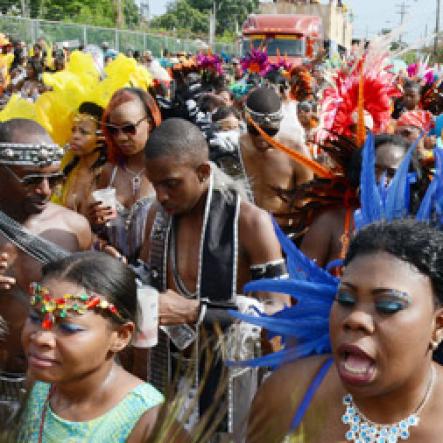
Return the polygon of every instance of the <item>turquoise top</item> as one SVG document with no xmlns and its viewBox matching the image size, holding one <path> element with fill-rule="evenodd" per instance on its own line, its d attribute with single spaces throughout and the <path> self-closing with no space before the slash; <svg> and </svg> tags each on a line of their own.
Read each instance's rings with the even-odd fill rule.
<svg viewBox="0 0 443 443">
<path fill-rule="evenodd" d="M 100 443 L 105 442 L 122 443 L 126 441 L 137 422 L 146 411 L 163 403 L 164 399 L 161 393 L 148 383 L 144 383 L 139 385 L 127 394 L 123 400 L 102 416 L 89 421 L 81 422 L 68 421 L 56 415 L 48 405 L 45 419 L 42 443 L 80 443 L 95 442 Z M 19 443 L 38 443 L 39 433 L 44 405 L 50 388 L 49 384 L 38 382 L 34 386 L 29 398 L 25 415 L 20 431 Z"/>
</svg>

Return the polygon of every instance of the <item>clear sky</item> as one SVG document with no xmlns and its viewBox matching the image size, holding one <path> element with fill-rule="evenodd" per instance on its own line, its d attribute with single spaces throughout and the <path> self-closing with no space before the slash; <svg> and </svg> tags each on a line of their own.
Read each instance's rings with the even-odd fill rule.
<svg viewBox="0 0 443 443">
<path fill-rule="evenodd" d="M 344 3 L 351 7 L 354 13 L 354 33 L 356 37 L 372 37 L 376 34 L 383 28 L 389 28 L 396 27 L 400 22 L 400 17 L 397 13 L 403 0 L 348 0 L 344 0 Z M 404 0 L 409 7 L 408 14 L 405 18 L 406 26 L 404 35 L 404 39 L 409 42 L 414 42 L 423 38 L 427 27 L 428 35 L 433 34 L 435 27 L 435 14 L 436 0 Z M 163 13 L 169 0 L 150 0 L 151 14 L 156 15 Z M 443 18 L 443 1 L 441 15 Z"/>
<path fill-rule="evenodd" d="M 354 34 L 358 37 L 363 37 L 367 34 L 371 37 L 378 33 L 381 28 L 392 28 L 400 25 L 400 16 L 398 13 L 403 0 L 344 0 L 344 2 L 351 7 L 355 16 L 354 23 Z M 436 0 L 404 0 L 408 8 L 408 14 L 405 18 L 405 40 L 409 42 L 414 42 L 424 37 L 426 30 L 426 24 L 428 36 L 433 33 L 435 28 L 436 6 Z M 443 9 L 440 14 L 443 16 Z"/>
<path fill-rule="evenodd" d="M 169 0 L 149 0 L 151 12 L 152 15 L 157 15 L 161 14 L 165 12 L 166 6 L 169 2 Z"/>
</svg>

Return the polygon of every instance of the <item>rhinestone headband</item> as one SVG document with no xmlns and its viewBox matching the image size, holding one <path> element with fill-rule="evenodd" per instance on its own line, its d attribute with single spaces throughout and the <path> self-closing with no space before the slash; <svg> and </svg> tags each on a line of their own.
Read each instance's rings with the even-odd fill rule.
<svg viewBox="0 0 443 443">
<path fill-rule="evenodd" d="M 0 164 L 11 165 L 36 166 L 40 167 L 47 166 L 60 162 L 64 154 L 63 150 L 59 145 L 53 144 L 36 144 L 14 143 L 0 143 Z"/>
<path fill-rule="evenodd" d="M 30 283 L 30 293 L 31 299 L 30 304 L 33 306 L 40 305 L 40 311 L 44 316 L 42 322 L 42 328 L 46 330 L 51 330 L 54 324 L 57 319 L 63 319 L 67 317 L 70 312 L 79 315 L 83 315 L 89 310 L 94 310 L 99 309 L 108 312 L 115 319 L 120 322 L 124 322 L 124 320 L 115 306 L 102 298 L 98 294 L 94 293 L 89 294 L 84 291 L 80 294 L 76 295 L 70 294 L 64 294 L 59 297 L 54 297 L 49 290 L 38 283 Z"/>
<path fill-rule="evenodd" d="M 246 106 L 245 109 L 246 113 L 260 126 L 265 127 L 275 127 L 279 125 L 283 118 L 283 113 L 281 108 L 277 111 L 273 113 L 261 113 L 253 111 Z"/>
</svg>

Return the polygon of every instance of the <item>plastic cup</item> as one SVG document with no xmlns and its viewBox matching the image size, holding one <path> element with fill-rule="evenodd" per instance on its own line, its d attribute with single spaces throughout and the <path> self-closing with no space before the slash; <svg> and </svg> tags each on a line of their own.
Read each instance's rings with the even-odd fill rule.
<svg viewBox="0 0 443 443">
<path fill-rule="evenodd" d="M 138 316 L 139 330 L 136 334 L 133 346 L 140 348 L 149 348 L 157 345 L 158 341 L 158 316 L 159 294 L 157 290 L 150 286 L 142 286 L 137 289 L 138 311 Z"/>
<path fill-rule="evenodd" d="M 93 199 L 97 202 L 102 202 L 103 205 L 106 206 L 110 207 L 111 209 L 116 210 L 116 189 L 114 188 L 102 188 L 104 189 L 99 189 L 92 192 Z"/>
<path fill-rule="evenodd" d="M 117 206 L 116 189 L 114 188 L 102 188 L 104 189 L 99 189 L 92 192 L 92 197 L 96 202 L 100 202 L 106 207 L 110 207 L 112 211 L 112 217 L 114 220 L 117 216 L 117 212 L 116 207 Z M 108 221 L 107 226 L 109 226 L 112 224 Z"/>
</svg>

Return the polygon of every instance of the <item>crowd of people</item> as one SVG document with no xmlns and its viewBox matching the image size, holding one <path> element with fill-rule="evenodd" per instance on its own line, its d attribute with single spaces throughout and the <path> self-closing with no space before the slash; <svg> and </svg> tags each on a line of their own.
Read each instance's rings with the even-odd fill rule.
<svg viewBox="0 0 443 443">
<path fill-rule="evenodd" d="M 195 55 L 182 53 L 155 58 L 150 51 L 119 54 L 106 44 L 74 49 L 52 47 L 43 37 L 32 47 L 2 35 L 0 137 L 0 425 L 4 441 L 33 442 L 257 442 L 439 442 L 443 384 L 439 344 L 443 341 L 443 153 L 443 74 L 423 58 L 408 66 L 389 51 L 389 35 L 353 48 L 352 53 L 334 62 L 323 57 L 294 63 L 285 56 L 269 57 L 265 47 L 252 49 L 242 59 L 205 51 Z M 146 345 L 146 322 L 154 330 L 155 342 Z M 153 309 L 149 304 L 146 289 L 159 295 Z"/>
</svg>

